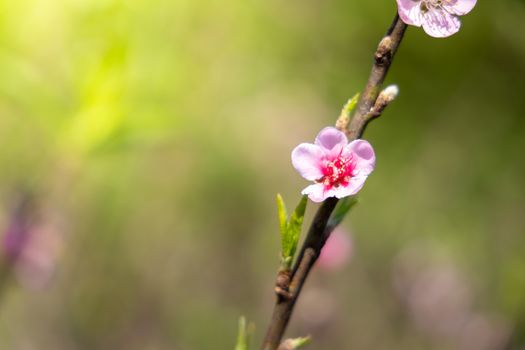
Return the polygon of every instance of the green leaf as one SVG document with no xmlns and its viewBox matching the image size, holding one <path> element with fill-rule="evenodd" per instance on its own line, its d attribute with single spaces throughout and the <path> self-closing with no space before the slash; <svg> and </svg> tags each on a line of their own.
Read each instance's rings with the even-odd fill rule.
<svg viewBox="0 0 525 350">
<path fill-rule="evenodd" d="M 350 117 L 355 108 L 356 107 L 359 100 L 360 95 L 361 94 L 357 93 L 350 99 L 349 99 L 343 108 L 342 113 L 349 117 Z"/>
<path fill-rule="evenodd" d="M 238 329 L 238 333 L 237 342 L 235 349 L 236 350 L 249 350 L 249 348 L 251 337 L 253 330 L 253 326 L 251 325 L 247 327 L 246 324 L 246 320 L 244 316 L 239 317 Z"/>
<path fill-rule="evenodd" d="M 290 218 L 288 218 L 285 204 L 281 196 L 277 193 L 276 201 L 277 203 L 279 220 L 281 235 L 281 262 L 282 268 L 286 269 L 290 268 L 297 248 L 307 203 L 307 196 L 303 196 L 292 214 Z"/>
<path fill-rule="evenodd" d="M 288 222 L 286 235 L 283 241 L 283 253 L 284 257 L 294 257 L 298 243 L 304 218 L 307 202 L 307 196 L 303 196 L 300 201 L 296 208 L 292 214 Z"/>
<path fill-rule="evenodd" d="M 337 203 L 336 207 L 333 212 L 329 219 L 327 226 L 327 231 L 331 231 L 341 223 L 347 214 L 354 205 L 358 203 L 358 198 L 354 196 L 350 196 L 342 199 Z"/>
<path fill-rule="evenodd" d="M 281 195 L 277 193 L 276 200 L 277 204 L 279 221 L 280 227 L 281 237 L 283 237 L 286 235 L 287 225 L 287 220 L 288 216 L 285 204 L 283 199 Z"/>
<path fill-rule="evenodd" d="M 336 122 L 336 127 L 340 130 L 346 130 L 350 122 L 351 116 L 356 107 L 359 100 L 360 95 L 361 94 L 357 93 L 350 99 L 347 102 L 343 107 L 339 116 Z"/>
<path fill-rule="evenodd" d="M 304 346 L 309 344 L 311 340 L 311 336 L 306 336 L 308 337 L 303 337 L 291 339 L 288 339 L 283 342 L 279 348 L 279 349 L 288 350 L 295 350 L 304 347 Z"/>
</svg>

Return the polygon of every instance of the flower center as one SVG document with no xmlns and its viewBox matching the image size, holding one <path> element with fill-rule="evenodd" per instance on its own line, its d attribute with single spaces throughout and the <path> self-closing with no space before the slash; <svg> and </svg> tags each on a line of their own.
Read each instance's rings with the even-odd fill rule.
<svg viewBox="0 0 525 350">
<path fill-rule="evenodd" d="M 325 190 L 328 190 L 334 187 L 347 186 L 351 178 L 351 177 L 355 176 L 355 162 L 352 156 L 346 158 L 340 155 L 335 159 L 327 162 L 322 170 L 324 176 L 318 181 L 325 186 Z"/>
<path fill-rule="evenodd" d="M 425 13 L 432 9 L 440 8 L 443 2 L 443 0 L 423 0 L 420 5 L 420 8 L 423 13 Z"/>
</svg>

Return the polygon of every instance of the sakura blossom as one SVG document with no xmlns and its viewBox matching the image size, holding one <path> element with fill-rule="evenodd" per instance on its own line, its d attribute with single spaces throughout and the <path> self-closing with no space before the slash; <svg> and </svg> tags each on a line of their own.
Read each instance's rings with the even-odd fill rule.
<svg viewBox="0 0 525 350">
<path fill-rule="evenodd" d="M 321 202 L 330 197 L 342 198 L 358 193 L 361 189 L 369 174 L 375 169 L 375 154 L 373 148 L 367 141 L 359 139 L 349 143 L 345 134 L 334 127 L 327 127 L 320 131 L 315 140 L 315 144 L 302 143 L 293 150 L 291 156 L 293 166 L 304 178 L 315 183 L 303 189 L 302 194 L 307 195 L 313 202 Z"/>
<path fill-rule="evenodd" d="M 335 271 L 343 267 L 351 258 L 353 254 L 353 243 L 349 233 L 345 231 L 340 227 L 336 227 L 335 229 L 329 237 L 322 249 L 318 261 L 318 265 L 325 270 L 330 271 L 330 270 Z"/>
<path fill-rule="evenodd" d="M 441 38 L 447 37 L 452 35 L 459 31 L 461 24 L 459 16 L 465 15 L 471 11 L 476 4 L 476 0 L 397 0 L 398 8 L 398 13 L 400 17 L 406 24 L 420 27 L 422 26 L 425 32 L 432 37 Z"/>
</svg>

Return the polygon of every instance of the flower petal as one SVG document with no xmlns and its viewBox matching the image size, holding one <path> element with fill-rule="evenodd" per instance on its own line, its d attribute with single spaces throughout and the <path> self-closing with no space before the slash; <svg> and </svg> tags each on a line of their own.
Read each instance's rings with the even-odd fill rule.
<svg viewBox="0 0 525 350">
<path fill-rule="evenodd" d="M 398 8 L 398 13 L 403 22 L 407 24 L 417 26 L 421 26 L 422 22 L 421 5 L 421 1 L 413 0 L 397 0 Z"/>
<path fill-rule="evenodd" d="M 356 164 L 357 176 L 366 176 L 370 174 L 374 169 L 376 160 L 375 153 L 370 143 L 364 140 L 359 139 L 353 141 L 345 147 L 345 153 L 351 153 L 355 160 Z"/>
<path fill-rule="evenodd" d="M 422 26 L 426 33 L 432 37 L 441 38 L 447 37 L 452 35 L 459 31 L 461 23 L 457 16 L 440 9 L 432 9 L 423 14 L 423 21 Z"/>
<path fill-rule="evenodd" d="M 320 183 L 316 183 L 305 188 L 301 193 L 304 195 L 308 195 L 309 198 L 314 202 L 321 202 L 325 200 L 325 199 L 329 197 L 329 193 L 325 192 L 324 185 Z"/>
<path fill-rule="evenodd" d="M 320 131 L 316 138 L 315 143 L 317 145 L 324 149 L 329 155 L 334 156 L 338 156 L 342 148 L 347 145 L 348 141 L 345 134 L 339 130 L 333 127 L 327 127 Z"/>
<path fill-rule="evenodd" d="M 450 1 L 445 1 L 442 6 L 450 13 L 457 15 L 464 15 L 468 13 L 473 9 L 476 4 L 477 0 L 448 0 Z"/>
<path fill-rule="evenodd" d="M 364 175 L 357 175 L 359 176 L 352 177 L 349 182 L 347 186 L 343 187 L 342 186 L 336 189 L 334 195 L 338 198 L 343 198 L 348 196 L 357 194 L 362 188 L 368 176 Z"/>
<path fill-rule="evenodd" d="M 321 178 L 323 175 L 321 169 L 321 165 L 324 158 L 324 153 L 322 149 L 318 146 L 313 144 L 302 143 L 293 150 L 291 155 L 292 163 L 295 169 L 306 179 L 310 181 L 314 181 Z"/>
<path fill-rule="evenodd" d="M 328 270 L 334 270 L 343 267 L 348 260 L 352 258 L 352 241 L 348 233 L 343 231 L 339 225 L 329 237 L 321 251 L 318 261 L 319 266 Z"/>
</svg>

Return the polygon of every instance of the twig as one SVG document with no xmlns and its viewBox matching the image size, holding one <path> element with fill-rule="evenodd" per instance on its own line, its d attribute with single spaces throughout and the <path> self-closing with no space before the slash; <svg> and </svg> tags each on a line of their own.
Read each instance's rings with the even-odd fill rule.
<svg viewBox="0 0 525 350">
<path fill-rule="evenodd" d="M 374 63 L 366 86 L 362 94 L 354 115 L 348 127 L 347 134 L 350 140 L 356 139 L 361 137 L 369 121 L 373 119 L 370 113 L 376 102 L 385 78 L 392 63 L 393 59 L 402 40 L 407 26 L 396 13 L 395 18 L 387 33 L 380 42 L 374 56 Z"/>
<path fill-rule="evenodd" d="M 264 341 L 261 350 L 276 350 L 280 343 L 303 285 L 332 230 L 327 228 L 327 223 L 339 199 L 333 197 L 325 200 L 318 210 L 311 225 L 304 243 L 296 261 L 291 276 L 289 286 L 284 286 L 288 293 L 284 294 L 278 294 L 271 321 Z M 400 44 L 407 26 L 400 19 L 396 13 L 393 23 L 381 41 L 374 55 L 374 63 L 366 86 L 356 107 L 356 111 L 348 125 L 343 126 L 350 141 L 361 137 L 368 123 L 373 119 L 379 117 L 389 101 L 385 99 L 378 98 L 384 81 L 395 54 Z"/>
</svg>

